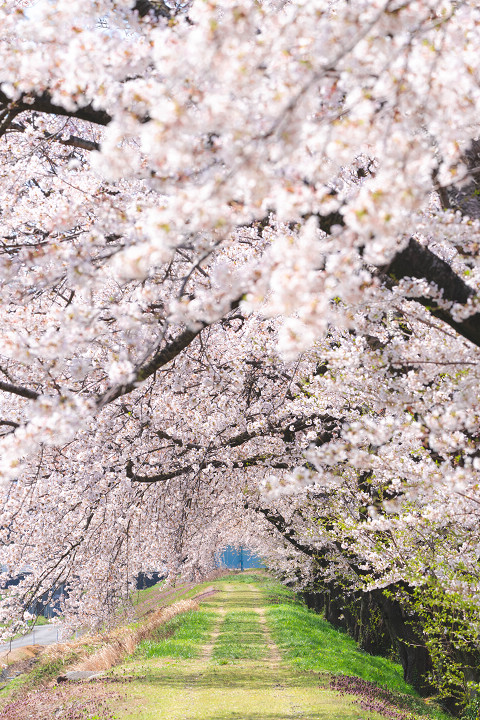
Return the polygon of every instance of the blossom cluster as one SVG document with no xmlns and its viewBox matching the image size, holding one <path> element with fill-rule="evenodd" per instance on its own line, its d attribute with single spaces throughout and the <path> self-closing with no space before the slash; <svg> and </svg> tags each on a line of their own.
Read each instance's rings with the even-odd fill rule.
<svg viewBox="0 0 480 720">
<path fill-rule="evenodd" d="M 101 625 L 128 596 L 139 572 L 157 570 L 172 578 L 182 571 L 197 577 L 214 566 L 216 550 L 232 542 L 246 541 L 286 577 L 308 582 L 313 564 L 300 547 L 328 554 L 325 573 L 352 576 L 352 556 L 373 588 L 403 579 L 415 586 L 431 571 L 451 591 L 478 596 L 478 540 L 480 404 L 478 310 L 480 227 L 475 216 L 477 163 L 471 161 L 472 142 L 478 135 L 480 10 L 474 1 L 293 0 L 286 2 L 211 0 L 176 4 L 169 19 L 152 11 L 143 17 L 128 0 L 42 0 L 36 4 L 4 3 L 0 9 L 0 483 L 0 562 L 7 578 L 28 570 L 0 601 L 1 622 L 28 611 L 35 598 L 65 582 L 70 589 L 63 610 L 66 619 Z"/>
</svg>

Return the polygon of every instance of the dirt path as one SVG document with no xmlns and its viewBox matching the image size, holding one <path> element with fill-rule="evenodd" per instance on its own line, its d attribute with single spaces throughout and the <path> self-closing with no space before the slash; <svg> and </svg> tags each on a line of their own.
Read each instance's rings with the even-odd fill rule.
<svg viewBox="0 0 480 720">
<path fill-rule="evenodd" d="M 282 658 L 277 646 L 273 641 L 269 632 L 265 615 L 265 610 L 261 606 L 254 609 L 259 614 L 259 620 L 268 650 L 269 655 L 270 667 L 273 669 L 277 668 L 281 662 Z"/>
<path fill-rule="evenodd" d="M 364 720 L 358 710 L 339 702 L 337 694 L 320 688 L 316 676 L 299 673 L 282 659 L 281 653 L 271 637 L 262 594 L 255 585 L 237 582 L 228 583 L 222 582 L 217 585 L 219 592 L 202 602 L 202 607 L 211 610 L 216 616 L 211 633 L 198 658 L 190 660 L 160 659 L 125 666 L 121 672 L 143 674 L 142 680 L 124 685 L 125 701 L 113 707 L 117 720 L 340 720 Z M 368 720 L 375 720 L 378 716 L 371 712 Z"/>
<path fill-rule="evenodd" d="M 258 615 L 260 624 L 268 650 L 270 666 L 273 669 L 277 669 L 282 659 L 278 648 L 272 639 L 271 635 L 268 628 L 265 611 L 264 607 L 259 606 L 254 608 L 255 611 Z M 253 594 L 259 596 L 259 589 L 254 585 L 249 585 L 248 588 Z"/>
<path fill-rule="evenodd" d="M 203 617 L 213 617 L 209 635 L 198 654 L 198 646 L 193 658 L 186 655 L 163 657 L 134 656 L 104 677 L 93 682 L 54 684 L 35 691 L 30 698 L 30 706 L 12 704 L 6 715 L 0 711 L 1 720 L 24 720 L 29 717 L 39 720 L 52 720 L 57 717 L 80 720 L 204 720 L 382 720 L 374 711 L 366 714 L 350 700 L 320 686 L 318 674 L 299 671 L 283 658 L 270 633 L 264 593 L 254 584 L 246 583 L 240 578 L 216 582 L 214 594 L 209 587 L 203 593 L 201 607 L 205 612 Z"/>
</svg>

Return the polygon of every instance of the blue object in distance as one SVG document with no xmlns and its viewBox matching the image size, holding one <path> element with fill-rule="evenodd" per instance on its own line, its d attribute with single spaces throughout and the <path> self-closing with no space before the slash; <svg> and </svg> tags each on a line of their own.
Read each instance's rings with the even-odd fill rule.
<svg viewBox="0 0 480 720">
<path fill-rule="evenodd" d="M 264 568 L 265 566 L 261 559 L 255 554 L 243 546 L 236 547 L 228 546 L 218 553 L 216 559 L 218 568 L 225 568 L 233 570 L 242 570 L 258 568 Z"/>
</svg>

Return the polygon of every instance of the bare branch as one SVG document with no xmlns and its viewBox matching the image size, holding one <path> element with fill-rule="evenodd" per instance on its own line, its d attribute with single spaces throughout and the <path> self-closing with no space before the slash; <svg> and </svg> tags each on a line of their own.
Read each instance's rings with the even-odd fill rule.
<svg viewBox="0 0 480 720">
<path fill-rule="evenodd" d="M 17 115 L 21 112 L 28 111 L 33 111 L 75 118 L 96 124 L 104 126 L 108 125 L 112 121 L 112 116 L 104 110 L 94 108 L 91 102 L 74 110 L 68 110 L 52 101 L 50 93 L 47 91 L 37 95 L 33 94 L 24 94 L 19 99 L 12 101 L 2 90 L 0 85 L 0 106 L 4 106 L 4 110 Z"/>
<path fill-rule="evenodd" d="M 1 381 L 0 382 L 0 390 L 10 393 L 18 395 L 25 398 L 34 400 L 38 398 L 40 394 L 33 390 Z"/>
<path fill-rule="evenodd" d="M 156 352 L 150 360 L 136 370 L 134 379 L 127 383 L 113 387 L 97 399 L 97 406 L 100 408 L 122 396 L 131 392 L 158 370 L 170 362 L 195 340 L 202 330 L 214 323 L 207 323 L 201 322 L 196 329 L 187 328 L 176 337 Z M 230 311 L 238 308 L 241 299 L 237 299 L 231 303 L 229 310 Z"/>
</svg>

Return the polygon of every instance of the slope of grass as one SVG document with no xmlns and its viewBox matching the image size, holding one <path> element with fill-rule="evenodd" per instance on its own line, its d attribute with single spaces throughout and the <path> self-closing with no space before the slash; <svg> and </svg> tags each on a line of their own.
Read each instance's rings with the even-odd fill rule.
<svg viewBox="0 0 480 720">
<path fill-rule="evenodd" d="M 413 688 L 404 682 L 402 670 L 400 666 L 383 657 L 369 655 L 358 648 L 354 640 L 347 635 L 335 629 L 320 616 L 309 610 L 304 606 L 291 604 L 283 604 L 268 608 L 267 615 L 271 624 L 273 638 L 286 657 L 301 669 L 355 676 L 404 693 L 415 694 Z"/>
<path fill-rule="evenodd" d="M 132 605 L 136 606 L 141 603 L 154 597 L 162 590 L 165 585 L 165 580 L 160 580 L 159 582 L 147 588 L 136 590 L 131 593 L 131 599 Z"/>
</svg>

